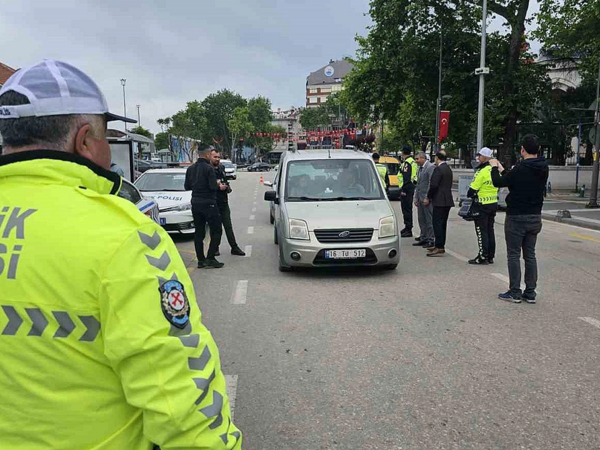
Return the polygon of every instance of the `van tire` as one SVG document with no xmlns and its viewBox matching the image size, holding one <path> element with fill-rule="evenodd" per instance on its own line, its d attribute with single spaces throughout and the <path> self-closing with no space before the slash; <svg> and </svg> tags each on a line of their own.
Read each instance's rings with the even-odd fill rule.
<svg viewBox="0 0 600 450">
<path fill-rule="evenodd" d="M 274 231 L 274 244 L 277 245 L 278 245 L 278 237 L 277 228 L 275 227 L 273 227 Z"/>
</svg>

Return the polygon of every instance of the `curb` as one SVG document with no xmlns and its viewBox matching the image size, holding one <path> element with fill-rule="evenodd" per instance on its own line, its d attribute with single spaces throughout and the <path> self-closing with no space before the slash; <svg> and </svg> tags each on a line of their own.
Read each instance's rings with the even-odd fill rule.
<svg viewBox="0 0 600 450">
<path fill-rule="evenodd" d="M 553 214 L 542 213 L 542 219 L 576 226 L 595 230 L 600 231 L 600 221 L 591 219 L 577 218 L 563 218 Z"/>
</svg>

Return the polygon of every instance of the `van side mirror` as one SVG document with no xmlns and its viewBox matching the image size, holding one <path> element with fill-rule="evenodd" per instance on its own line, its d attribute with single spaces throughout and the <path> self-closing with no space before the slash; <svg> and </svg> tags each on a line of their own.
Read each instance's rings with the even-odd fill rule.
<svg viewBox="0 0 600 450">
<path fill-rule="evenodd" d="M 269 187 L 273 187 L 273 182 L 268 181 L 264 181 L 263 184 L 265 186 Z"/>
<path fill-rule="evenodd" d="M 266 191 L 264 195 L 264 200 L 267 201 L 272 201 L 276 204 L 279 204 L 279 201 L 277 197 L 277 192 L 275 191 Z"/>
</svg>

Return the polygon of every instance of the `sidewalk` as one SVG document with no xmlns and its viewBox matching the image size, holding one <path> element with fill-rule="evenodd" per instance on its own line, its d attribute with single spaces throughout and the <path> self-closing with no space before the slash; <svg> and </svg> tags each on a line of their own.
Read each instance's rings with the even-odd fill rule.
<svg viewBox="0 0 600 450">
<path fill-rule="evenodd" d="M 545 219 L 592 229 L 600 230 L 600 209 L 586 209 L 585 207 L 589 202 L 589 196 L 582 198 L 573 193 L 558 193 L 556 194 L 549 194 L 545 199 L 542 213 L 542 217 Z"/>
</svg>

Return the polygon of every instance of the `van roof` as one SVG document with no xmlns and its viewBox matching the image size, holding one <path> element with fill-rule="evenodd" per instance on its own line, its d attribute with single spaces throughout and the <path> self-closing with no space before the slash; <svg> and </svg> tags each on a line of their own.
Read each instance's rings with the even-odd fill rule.
<svg viewBox="0 0 600 450">
<path fill-rule="evenodd" d="M 348 150 L 300 150 L 293 152 L 285 152 L 285 161 L 307 160 L 330 159 L 363 159 L 372 160 L 371 155 L 362 151 Z"/>
</svg>

